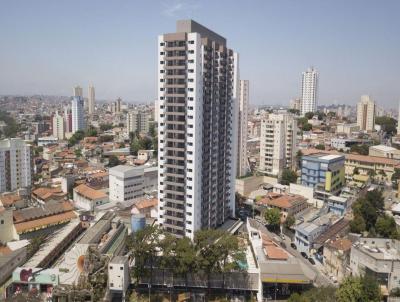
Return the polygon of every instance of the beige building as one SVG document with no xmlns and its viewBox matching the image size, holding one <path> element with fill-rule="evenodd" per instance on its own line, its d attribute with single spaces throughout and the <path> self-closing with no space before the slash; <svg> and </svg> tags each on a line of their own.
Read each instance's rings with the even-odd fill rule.
<svg viewBox="0 0 400 302">
<path fill-rule="evenodd" d="M 341 134 L 345 134 L 348 136 L 349 136 L 353 133 L 361 131 L 360 130 L 360 126 L 356 123 L 347 124 L 345 123 L 339 123 L 337 124 L 336 133 Z"/>
<path fill-rule="evenodd" d="M 90 85 L 89 84 L 88 95 L 88 112 L 90 115 L 94 113 L 95 103 L 95 90 L 94 86 Z"/>
<path fill-rule="evenodd" d="M 294 167 L 296 162 L 297 140 L 297 121 L 295 117 L 289 113 L 283 112 L 285 113 L 277 113 L 265 114 L 262 119 L 261 124 L 260 151 L 260 171 L 270 175 L 281 175 L 283 169 Z"/>
<path fill-rule="evenodd" d="M 347 239 L 342 238 L 330 241 L 324 246 L 323 251 L 324 267 L 327 271 L 329 275 L 332 275 L 339 283 L 343 280 L 346 275 L 346 268 L 348 267 L 350 258 L 350 251 L 352 246 L 352 242 Z"/>
<path fill-rule="evenodd" d="M 55 115 L 53 117 L 52 124 L 53 136 L 58 138 L 59 140 L 63 140 L 65 137 L 65 127 L 64 120 L 63 116 L 59 115 L 58 110 Z"/>
<path fill-rule="evenodd" d="M 239 120 L 238 125 L 238 142 L 237 147 L 238 145 L 237 164 L 237 177 L 243 176 L 247 174 L 248 170 L 247 145 L 248 129 L 247 131 L 248 116 L 249 94 L 249 80 L 240 80 L 239 85 L 239 105 L 238 109 L 239 117 L 238 115 Z"/>
<path fill-rule="evenodd" d="M 400 160 L 400 150 L 397 149 L 389 146 L 383 145 L 376 145 L 378 146 L 373 146 L 369 147 L 369 155 L 372 156 L 382 157 L 387 158 Z"/>
<path fill-rule="evenodd" d="M 357 105 L 357 124 L 360 128 L 360 130 L 365 131 L 372 131 L 374 130 L 375 122 L 375 114 L 376 106 L 374 101 L 367 95 L 363 95 Z"/>
</svg>

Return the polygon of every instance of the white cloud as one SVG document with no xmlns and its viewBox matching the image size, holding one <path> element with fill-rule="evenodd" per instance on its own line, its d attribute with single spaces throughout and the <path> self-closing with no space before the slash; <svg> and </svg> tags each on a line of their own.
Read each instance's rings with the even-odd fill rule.
<svg viewBox="0 0 400 302">
<path fill-rule="evenodd" d="M 163 4 L 164 8 L 162 12 L 162 14 L 166 16 L 175 18 L 181 15 L 191 16 L 200 6 L 197 2 L 189 0 L 174 0 L 172 1 L 168 1 Z"/>
</svg>

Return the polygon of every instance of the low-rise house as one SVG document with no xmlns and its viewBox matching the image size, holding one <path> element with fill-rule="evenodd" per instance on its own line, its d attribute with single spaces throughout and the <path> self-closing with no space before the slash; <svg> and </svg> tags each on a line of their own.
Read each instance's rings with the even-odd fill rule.
<svg viewBox="0 0 400 302">
<path fill-rule="evenodd" d="M 14 193 L 12 194 L 4 194 L 0 196 L 0 206 L 2 206 L 5 208 L 12 208 L 19 209 L 23 208 L 27 206 L 27 200 L 18 194 Z"/>
<path fill-rule="evenodd" d="M 382 292 L 388 293 L 393 289 L 400 287 L 400 241 L 398 240 L 381 238 L 361 238 L 351 247 L 350 258 L 350 270 L 354 276 L 366 275 L 370 276 L 380 284 Z"/>
<path fill-rule="evenodd" d="M 289 215 L 294 216 L 306 209 L 308 206 L 307 199 L 302 196 L 298 195 L 271 193 L 269 193 L 262 199 L 258 203 L 258 204 L 266 206 L 269 208 L 275 208 L 279 209 L 281 213 L 281 218 L 283 222 Z"/>
<path fill-rule="evenodd" d="M 67 199 L 67 193 L 63 192 L 61 187 L 49 188 L 51 187 L 41 187 L 32 191 L 31 197 L 33 201 L 35 201 L 41 204 L 44 204 L 50 202 L 57 202 L 62 201 Z"/>
<path fill-rule="evenodd" d="M 133 214 L 141 214 L 145 216 L 147 218 L 153 217 L 157 217 L 157 210 L 158 200 L 157 198 L 154 198 L 150 199 L 144 199 L 139 201 L 133 205 L 131 212 Z"/>
<path fill-rule="evenodd" d="M 81 184 L 73 189 L 73 198 L 75 206 L 84 210 L 93 212 L 97 207 L 109 202 L 108 195 L 101 190 L 96 190 L 92 188 L 85 184 Z"/>
<path fill-rule="evenodd" d="M 349 273 L 348 268 L 350 264 L 350 254 L 352 243 L 349 239 L 341 238 L 329 241 L 324 247 L 323 252 L 323 257 L 324 267 L 327 271 L 336 281 L 341 282 L 348 273 Z"/>
<path fill-rule="evenodd" d="M 332 195 L 328 197 L 327 202 L 328 207 L 329 211 L 340 216 L 342 216 L 345 214 L 347 207 L 348 202 L 348 198 L 337 196 Z"/>
<path fill-rule="evenodd" d="M 304 222 L 295 226 L 295 243 L 297 248 L 300 252 L 304 252 L 308 254 L 315 252 L 313 245 L 316 239 L 328 228 L 332 225 L 331 216 L 329 215 L 325 215 L 308 222 Z"/>
</svg>

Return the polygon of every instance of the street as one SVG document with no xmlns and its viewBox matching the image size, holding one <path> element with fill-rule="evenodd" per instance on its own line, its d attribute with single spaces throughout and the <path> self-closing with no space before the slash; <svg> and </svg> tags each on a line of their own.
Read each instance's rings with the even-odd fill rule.
<svg viewBox="0 0 400 302">
<path fill-rule="evenodd" d="M 257 221 L 260 231 L 266 234 L 276 243 L 283 248 L 281 245 L 282 240 L 284 242 L 286 246 L 285 250 L 298 259 L 303 263 L 306 268 L 314 273 L 315 277 L 313 281 L 316 286 L 323 286 L 334 285 L 334 283 L 328 278 L 324 272 L 322 272 L 323 266 L 314 258 L 316 265 L 312 265 L 309 261 L 301 256 L 300 252 L 294 249 L 290 246 L 291 240 L 288 236 L 285 236 L 285 240 L 283 240 L 277 235 L 270 232 L 261 222 Z"/>
</svg>

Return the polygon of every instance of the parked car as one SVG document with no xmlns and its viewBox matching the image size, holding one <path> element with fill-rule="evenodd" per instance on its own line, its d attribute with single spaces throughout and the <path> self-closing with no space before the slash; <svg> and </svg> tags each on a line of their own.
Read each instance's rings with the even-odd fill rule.
<svg viewBox="0 0 400 302">
<path fill-rule="evenodd" d="M 308 259 L 308 255 L 304 252 L 301 252 L 301 256 L 306 259 Z"/>
<path fill-rule="evenodd" d="M 315 263 L 314 259 L 310 257 L 309 259 L 308 257 L 308 261 L 313 265 L 315 265 Z"/>
<path fill-rule="evenodd" d="M 290 245 L 293 249 L 297 250 L 297 248 L 295 244 L 295 243 L 292 242 Z"/>
</svg>

